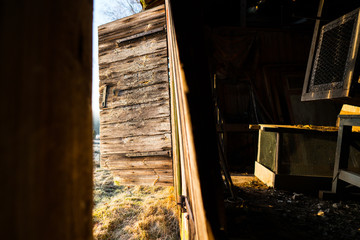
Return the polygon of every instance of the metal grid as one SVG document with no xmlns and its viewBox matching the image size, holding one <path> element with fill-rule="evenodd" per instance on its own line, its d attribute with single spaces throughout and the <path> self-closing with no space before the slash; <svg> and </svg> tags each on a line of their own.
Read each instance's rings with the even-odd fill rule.
<svg viewBox="0 0 360 240">
<path fill-rule="evenodd" d="M 319 40 L 319 44 L 314 61 L 314 66 L 310 82 L 309 89 L 312 92 L 340 89 L 343 88 L 346 75 L 349 70 L 349 55 L 352 48 L 355 31 L 358 15 L 358 11 L 352 13 L 323 26 Z"/>
</svg>

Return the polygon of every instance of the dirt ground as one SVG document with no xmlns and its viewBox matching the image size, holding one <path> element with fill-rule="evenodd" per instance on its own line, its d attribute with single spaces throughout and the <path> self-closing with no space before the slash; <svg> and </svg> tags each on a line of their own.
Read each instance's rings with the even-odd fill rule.
<svg viewBox="0 0 360 240">
<path fill-rule="evenodd" d="M 316 239 L 336 240 L 345 239 L 360 239 L 360 202 L 357 200 L 327 201 L 319 200 L 317 196 L 311 196 L 299 193 L 277 190 L 269 188 L 256 178 L 247 176 L 241 181 L 235 181 L 237 195 L 240 199 L 237 201 L 226 200 L 225 205 L 226 205 L 229 239 L 297 239 L 301 240 Z"/>
<path fill-rule="evenodd" d="M 237 201 L 225 197 L 225 203 L 227 216 L 228 236 L 229 240 L 237 239 L 250 240 L 276 239 L 303 240 L 319 239 L 334 240 L 353 240 L 360 239 L 360 200 L 343 200 L 333 201 L 329 200 L 325 201 L 319 200 L 317 196 L 312 196 L 304 194 L 273 189 L 266 186 L 254 176 L 249 175 L 233 177 L 233 181 L 236 187 L 235 191 L 238 197 Z M 99 159 L 99 146 L 97 142 L 94 146 L 94 177 L 95 181 L 94 194 L 95 211 L 102 213 L 101 206 L 111 206 L 111 202 L 118 205 L 123 203 L 118 200 L 127 198 L 132 201 L 136 192 L 135 189 L 114 185 L 109 171 L 100 168 Z M 120 237 L 108 237 L 117 231 L 115 225 L 112 229 L 101 224 L 103 220 L 95 220 L 94 232 L 96 239 L 138 239 L 135 237 L 133 238 L 128 235 L 124 238 Z M 146 194 L 142 193 L 138 199 L 145 199 L 154 194 L 148 189 Z M 175 234 L 167 239 L 178 239 L 178 233 L 179 229 L 176 227 L 171 232 L 178 232 Z M 163 223 L 169 222 L 169 218 L 164 218 Z M 116 221 L 114 219 L 119 217 L 114 216 L 113 220 L 114 224 L 109 225 L 114 225 Z M 147 236 L 148 239 L 163 239 L 161 238 L 152 238 Z M 136 206 L 141 201 L 136 200 Z M 115 212 L 112 208 L 110 212 Z M 176 219 L 172 216 L 172 220 Z M 123 228 L 120 224 L 116 224 Z"/>
</svg>

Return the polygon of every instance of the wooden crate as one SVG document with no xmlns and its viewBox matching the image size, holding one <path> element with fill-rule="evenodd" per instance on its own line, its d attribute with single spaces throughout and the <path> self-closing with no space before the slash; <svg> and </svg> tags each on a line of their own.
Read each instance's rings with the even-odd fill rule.
<svg viewBox="0 0 360 240">
<path fill-rule="evenodd" d="M 336 147 L 337 131 L 337 127 L 297 126 L 275 125 L 258 125 L 259 132 L 258 155 L 255 164 L 255 175 L 266 184 L 271 187 L 279 188 L 294 191 L 316 192 L 320 189 L 327 189 L 331 188 L 331 182 L 333 171 Z"/>
</svg>

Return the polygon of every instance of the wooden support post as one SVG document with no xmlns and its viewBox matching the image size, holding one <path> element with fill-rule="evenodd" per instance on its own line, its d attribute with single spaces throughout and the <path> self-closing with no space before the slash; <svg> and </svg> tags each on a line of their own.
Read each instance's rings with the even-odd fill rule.
<svg viewBox="0 0 360 240">
<path fill-rule="evenodd" d="M 346 168 L 347 160 L 349 156 L 349 140 L 352 128 L 351 126 L 340 126 L 338 131 L 337 146 L 335 157 L 334 168 L 333 180 L 332 187 L 332 192 L 336 193 L 337 192 L 337 188 L 339 176 L 340 172 L 339 169 Z M 343 159 L 346 161 L 341 161 L 341 159 Z"/>
<path fill-rule="evenodd" d="M 182 192 L 186 193 L 195 221 L 189 225 L 189 238 L 194 239 L 220 239 L 225 226 L 224 219 L 224 206 L 222 196 L 220 168 L 217 160 L 218 153 L 216 145 L 216 127 L 213 113 L 210 83 L 204 40 L 204 29 L 200 12 L 204 6 L 198 2 L 166 0 L 166 8 L 169 60 L 170 58 L 170 74 L 174 74 L 174 85 L 178 118 L 176 123 L 179 130 L 179 147 L 182 175 Z"/>
<path fill-rule="evenodd" d="M 318 37 L 320 25 L 320 17 L 322 16 L 322 12 L 324 3 L 324 0 L 319 0 L 319 5 L 317 15 L 317 19 L 315 23 L 314 31 L 313 35 L 312 44 L 310 50 L 307 66 L 307 70 L 305 75 L 303 91 L 302 92 L 302 96 L 301 100 L 304 101 L 308 98 L 304 97 L 307 92 L 310 81 L 311 67 L 313 63 L 314 56 L 316 47 L 316 44 Z"/>
<path fill-rule="evenodd" d="M 1 171 L 0 180 L 2 184 L 0 203 L 2 207 L 0 222 L 1 239 L 34 240 L 81 240 L 92 239 L 92 124 L 91 101 L 92 51 L 92 1 L 83 0 L 75 1 L 70 0 L 58 1 L 37 0 L 33 1 L 1 1 L 0 16 L 1 39 L 0 44 L 0 68 L 3 91 L 0 95 L 2 106 L 0 150 Z"/>
</svg>

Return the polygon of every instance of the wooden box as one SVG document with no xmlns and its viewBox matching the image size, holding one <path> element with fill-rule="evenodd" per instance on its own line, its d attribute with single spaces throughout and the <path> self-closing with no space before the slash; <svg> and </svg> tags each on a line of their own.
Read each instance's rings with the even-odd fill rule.
<svg viewBox="0 0 360 240">
<path fill-rule="evenodd" d="M 255 176 L 266 184 L 271 187 L 293 191 L 312 192 L 316 192 L 320 189 L 330 189 L 333 172 L 337 135 L 337 127 L 322 127 L 303 125 L 292 126 L 282 125 L 258 125 L 259 132 L 258 149 L 257 159 L 255 163 Z"/>
</svg>

